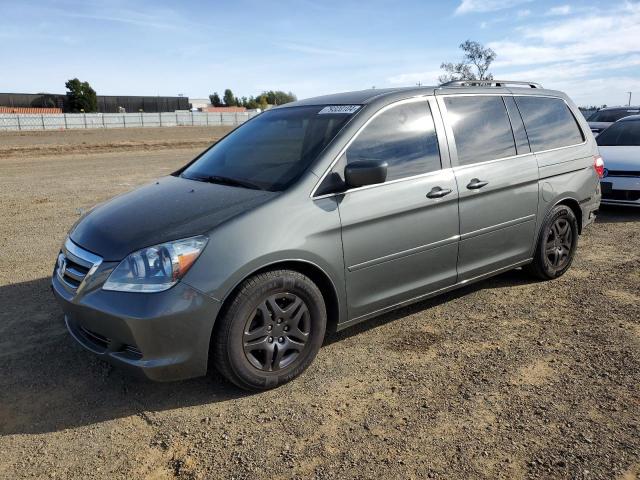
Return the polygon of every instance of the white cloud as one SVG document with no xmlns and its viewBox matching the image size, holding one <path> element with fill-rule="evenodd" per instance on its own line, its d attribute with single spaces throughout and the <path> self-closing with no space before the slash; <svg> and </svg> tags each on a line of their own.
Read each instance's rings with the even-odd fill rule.
<svg viewBox="0 0 640 480">
<path fill-rule="evenodd" d="M 617 55 L 640 53 L 640 42 L 638 41 L 640 29 L 640 3 L 627 3 L 617 8 L 610 8 L 605 12 L 592 12 L 582 15 L 517 29 L 518 36 L 523 40 L 515 41 L 508 39 L 487 44 L 496 51 L 498 55 L 495 67 L 503 67 L 514 65 L 528 65 L 566 61 L 585 61 L 601 56 L 607 59 Z"/>
<path fill-rule="evenodd" d="M 605 73 L 617 70 L 636 67 L 640 66 L 640 55 L 633 55 L 631 56 L 622 56 L 603 61 L 602 60 L 586 62 L 577 61 L 557 62 L 552 67 L 546 66 L 538 66 L 525 70 L 520 70 L 512 71 L 506 75 L 532 81 L 539 81 L 540 83 L 549 82 L 553 83 L 561 81 L 566 81 L 595 76 L 602 78 L 606 78 Z M 499 76 L 504 78 L 505 74 L 500 73 Z M 497 73 L 501 70 L 496 69 Z"/>
<path fill-rule="evenodd" d="M 444 73 L 440 70 L 431 70 L 427 71 L 404 73 L 393 76 L 386 79 L 389 84 L 396 86 L 408 86 L 415 85 L 419 83 L 423 85 L 435 85 L 439 83 L 436 78 Z"/>
<path fill-rule="evenodd" d="M 520 4 L 529 2 L 533 0 L 462 0 L 459 6 L 456 8 L 455 13 L 457 15 L 470 13 L 489 12 L 501 10 L 513 7 Z"/>
<path fill-rule="evenodd" d="M 487 44 L 499 54 L 493 66 L 493 72 L 496 77 L 540 82 L 546 87 L 565 91 L 579 104 L 605 104 L 622 103 L 625 91 L 640 90 L 640 78 L 637 74 L 640 64 L 640 3 L 626 1 L 611 5 L 607 5 L 607 9 L 594 9 L 574 11 L 572 16 L 551 19 L 529 26 L 515 28 L 513 37 Z"/>
<path fill-rule="evenodd" d="M 574 78 L 559 81 L 555 80 L 542 83 L 544 87 L 560 90 L 568 94 L 576 104 L 582 106 L 606 104 L 610 106 L 619 105 L 625 105 L 628 98 L 628 91 L 636 92 L 640 91 L 640 78 L 633 76 L 627 76 L 622 75 L 618 76 L 589 78 L 583 78 L 578 81 Z"/>
<path fill-rule="evenodd" d="M 550 16 L 561 16 L 568 15 L 572 10 L 570 5 L 564 5 L 560 6 L 554 7 L 548 10 L 546 14 Z"/>
<path fill-rule="evenodd" d="M 58 10 L 59 14 L 70 18 L 76 18 L 94 20 L 104 22 L 128 24 L 147 28 L 151 28 L 172 30 L 176 29 L 178 23 L 172 11 L 167 10 L 150 14 L 145 12 L 128 9 L 116 9 L 106 8 L 104 9 L 95 9 L 88 13 Z"/>
<path fill-rule="evenodd" d="M 522 9 L 517 12 L 517 17 L 520 18 L 524 18 L 530 16 L 532 12 L 531 11 L 530 9 Z"/>
<path fill-rule="evenodd" d="M 287 42 L 289 43 L 276 43 L 275 45 L 284 49 L 296 52 L 304 53 L 313 55 L 334 56 L 349 56 L 353 55 L 353 52 L 342 49 L 337 49 L 329 48 L 318 46 L 295 43 Z"/>
</svg>

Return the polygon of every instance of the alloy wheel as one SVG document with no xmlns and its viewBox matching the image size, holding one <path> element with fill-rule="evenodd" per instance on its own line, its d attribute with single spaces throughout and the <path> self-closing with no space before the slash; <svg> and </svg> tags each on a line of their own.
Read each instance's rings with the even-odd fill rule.
<svg viewBox="0 0 640 480">
<path fill-rule="evenodd" d="M 549 231 L 545 244 L 545 255 L 552 267 L 559 270 L 566 266 L 570 259 L 571 250 L 573 245 L 573 231 L 570 223 L 567 218 L 559 217 L 552 225 Z"/>
<path fill-rule="evenodd" d="M 311 321 L 308 307 L 302 299 L 293 293 L 286 292 L 271 295 L 265 298 L 258 306 L 245 324 L 243 336 L 243 347 L 246 358 L 257 369 L 270 372 L 280 370 L 292 364 L 305 350 L 309 344 Z"/>
</svg>

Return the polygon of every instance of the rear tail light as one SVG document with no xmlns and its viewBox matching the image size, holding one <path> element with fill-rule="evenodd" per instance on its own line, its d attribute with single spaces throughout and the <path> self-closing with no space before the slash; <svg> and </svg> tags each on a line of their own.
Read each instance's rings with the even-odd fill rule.
<svg viewBox="0 0 640 480">
<path fill-rule="evenodd" d="M 601 156 L 600 155 L 596 155 L 595 157 L 594 155 L 594 163 L 593 165 L 596 172 L 599 178 L 603 178 L 604 177 L 604 173 L 605 167 L 604 162 Z"/>
</svg>

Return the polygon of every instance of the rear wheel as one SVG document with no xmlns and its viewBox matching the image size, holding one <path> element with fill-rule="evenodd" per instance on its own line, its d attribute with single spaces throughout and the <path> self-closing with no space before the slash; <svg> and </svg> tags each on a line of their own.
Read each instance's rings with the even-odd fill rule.
<svg viewBox="0 0 640 480">
<path fill-rule="evenodd" d="M 262 273 L 248 279 L 241 286 L 223 315 L 218 321 L 214 341 L 213 360 L 218 370 L 228 379 L 241 388 L 252 390 L 265 390 L 289 381 L 301 374 L 312 362 L 321 346 L 326 328 L 326 310 L 321 292 L 309 278 L 295 271 L 279 270 Z"/>
<path fill-rule="evenodd" d="M 526 269 L 542 280 L 554 279 L 564 274 L 570 267 L 574 257 L 577 246 L 578 234 L 578 226 L 576 216 L 570 208 L 564 205 L 557 205 L 551 212 L 544 224 L 539 237 L 533 261 Z"/>
</svg>

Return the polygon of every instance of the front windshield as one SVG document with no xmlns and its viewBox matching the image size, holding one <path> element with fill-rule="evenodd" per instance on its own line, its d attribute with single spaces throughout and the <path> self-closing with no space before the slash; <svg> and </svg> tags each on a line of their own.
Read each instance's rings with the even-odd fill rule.
<svg viewBox="0 0 640 480">
<path fill-rule="evenodd" d="M 640 120 L 629 120 L 615 123 L 601 133 L 596 139 L 598 146 L 640 146 Z"/>
<path fill-rule="evenodd" d="M 602 110 L 595 113 L 589 117 L 588 122 L 615 122 L 620 119 L 632 115 L 637 115 L 640 111 L 640 110 L 636 109 L 617 109 L 613 110 Z"/>
<path fill-rule="evenodd" d="M 267 111 L 238 128 L 207 151 L 197 160 L 182 172 L 181 177 L 205 181 L 218 181 L 239 186 L 246 185 L 270 191 L 280 191 L 286 189 L 301 176 L 353 115 L 359 107 L 343 108 L 320 105 L 282 108 Z"/>
</svg>

